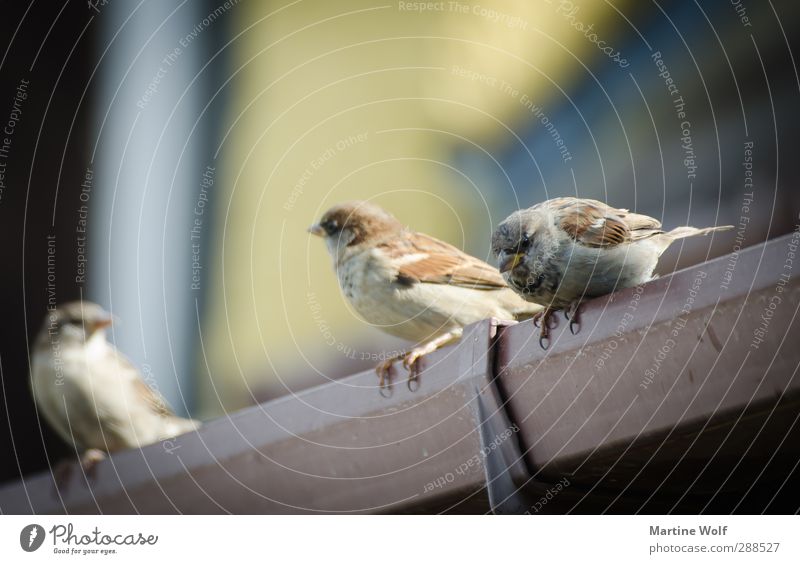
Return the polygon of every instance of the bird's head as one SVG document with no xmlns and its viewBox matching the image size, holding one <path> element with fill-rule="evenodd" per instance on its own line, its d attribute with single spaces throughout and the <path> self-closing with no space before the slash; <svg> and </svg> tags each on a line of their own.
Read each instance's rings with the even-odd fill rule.
<svg viewBox="0 0 800 564">
<path fill-rule="evenodd" d="M 45 336 L 49 335 L 52 339 L 56 335 L 65 341 L 85 343 L 95 336 L 104 336 L 104 331 L 113 321 L 113 317 L 100 306 L 94 303 L 86 301 L 75 301 L 60 305 L 55 309 L 50 311 L 46 318 L 41 334 Z"/>
<path fill-rule="evenodd" d="M 498 269 L 506 276 L 516 270 L 526 270 L 525 274 L 535 266 L 536 262 L 535 258 L 546 249 L 550 227 L 547 222 L 547 216 L 533 209 L 528 209 L 515 212 L 499 224 L 492 237 L 492 251 L 497 259 Z"/>
<path fill-rule="evenodd" d="M 324 239 L 330 254 L 336 260 L 341 258 L 347 251 L 388 237 L 403 230 L 403 225 L 393 216 L 375 204 L 363 201 L 352 201 L 335 205 L 323 214 L 319 222 L 308 228 L 308 232 Z"/>
</svg>

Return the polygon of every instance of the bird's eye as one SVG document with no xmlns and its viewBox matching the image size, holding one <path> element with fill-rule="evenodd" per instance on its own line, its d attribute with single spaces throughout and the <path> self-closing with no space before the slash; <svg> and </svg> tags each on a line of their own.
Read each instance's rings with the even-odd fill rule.
<svg viewBox="0 0 800 564">
<path fill-rule="evenodd" d="M 61 318 L 56 322 L 56 326 L 60 329 L 67 327 L 74 327 L 81 328 L 83 323 L 74 321 L 76 320 L 66 318 Z"/>
<path fill-rule="evenodd" d="M 526 234 L 524 234 L 519 244 L 519 249 L 522 250 L 527 250 L 530 246 L 531 242 L 529 236 Z"/>
<path fill-rule="evenodd" d="M 320 224 L 328 235 L 332 235 L 336 233 L 339 229 L 339 225 L 338 221 L 334 220 L 328 220 Z"/>
</svg>

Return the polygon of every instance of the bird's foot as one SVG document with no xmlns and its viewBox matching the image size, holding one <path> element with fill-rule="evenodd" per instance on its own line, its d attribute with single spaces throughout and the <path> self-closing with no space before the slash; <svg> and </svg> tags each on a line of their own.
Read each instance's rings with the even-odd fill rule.
<svg viewBox="0 0 800 564">
<path fill-rule="evenodd" d="M 542 349 L 546 351 L 549 346 L 550 342 L 549 335 L 552 323 L 554 327 L 557 322 L 556 318 L 552 315 L 554 310 L 548 307 L 535 314 L 532 319 L 535 327 L 539 329 L 539 344 Z"/>
<path fill-rule="evenodd" d="M 407 381 L 407 385 L 410 391 L 415 391 L 419 388 L 418 378 L 421 368 L 418 360 L 427 353 L 424 347 L 420 347 L 414 349 L 407 354 L 403 360 L 403 365 L 406 369 L 409 375 Z"/>
<path fill-rule="evenodd" d="M 419 386 L 418 378 L 421 371 L 420 362 L 421 358 L 456 340 L 460 339 L 463 333 L 463 328 L 457 328 L 449 331 L 419 346 L 414 348 L 406 354 L 403 360 L 403 365 L 407 369 L 409 376 L 407 383 L 408 387 L 412 392 L 417 390 Z"/>
<path fill-rule="evenodd" d="M 54 482 L 53 492 L 52 493 L 54 498 L 59 499 L 59 491 L 66 490 L 73 473 L 75 465 L 74 462 L 66 460 L 62 460 L 53 467 L 52 474 Z"/>
<path fill-rule="evenodd" d="M 491 317 L 490 320 L 491 325 L 495 327 L 508 327 L 513 326 L 518 324 L 519 322 L 515 320 L 503 319 L 495 317 Z"/>
<path fill-rule="evenodd" d="M 498 328 L 509 327 L 518 324 L 519 322 L 515 320 L 510 320 L 493 317 L 489 318 L 490 326 L 490 337 L 493 338 L 496 336 Z"/>
<path fill-rule="evenodd" d="M 84 475 L 91 484 L 96 478 L 97 468 L 98 464 L 106 458 L 106 454 L 102 451 L 98 449 L 89 449 L 81 457 L 80 465 Z"/>
<path fill-rule="evenodd" d="M 580 304 L 580 300 L 575 300 L 570 304 L 568 308 L 564 310 L 564 315 L 566 319 L 570 322 L 569 327 L 571 334 L 576 335 L 580 330 L 579 312 Z"/>
<path fill-rule="evenodd" d="M 391 373 L 393 365 L 396 361 L 404 358 L 409 353 L 403 352 L 399 352 L 391 355 L 376 366 L 375 371 L 379 378 L 379 393 L 384 397 L 390 397 L 391 395 L 390 387 L 391 383 Z"/>
<path fill-rule="evenodd" d="M 554 328 L 557 324 L 557 320 L 552 315 L 555 310 L 549 307 L 545 307 L 540 311 L 534 314 L 531 319 L 533 320 L 534 326 L 538 328 L 546 326 L 549 328 Z"/>
<path fill-rule="evenodd" d="M 71 460 L 62 460 L 53 468 L 54 488 L 54 497 L 59 498 L 59 491 L 66 491 L 69 483 L 75 470 L 76 464 Z M 82 474 L 86 478 L 87 482 L 92 483 L 96 478 L 96 470 L 98 463 L 106 458 L 106 453 L 97 449 L 88 449 L 81 457 L 78 466 L 81 468 Z"/>
</svg>

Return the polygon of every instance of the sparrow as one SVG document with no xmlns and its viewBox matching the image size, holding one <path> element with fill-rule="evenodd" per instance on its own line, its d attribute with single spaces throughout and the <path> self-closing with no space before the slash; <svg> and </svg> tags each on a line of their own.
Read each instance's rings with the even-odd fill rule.
<svg viewBox="0 0 800 564">
<path fill-rule="evenodd" d="M 60 305 L 49 312 L 34 344 L 31 364 L 30 381 L 33 397 L 38 410 L 49 424 L 66 442 L 75 446 L 78 452 L 82 452 L 81 466 L 85 473 L 91 474 L 96 464 L 108 453 L 139 447 L 194 430 L 200 422 L 181 418 L 173 414 L 160 394 L 146 384 L 135 367 L 106 338 L 105 330 L 112 322 L 112 317 L 98 305 L 87 301 L 77 301 Z M 67 475 L 71 469 L 68 464 L 60 469 Z"/>
<path fill-rule="evenodd" d="M 552 199 L 512 214 L 498 226 L 492 237 L 492 251 L 498 261 L 498 267 L 510 287 L 526 300 L 545 307 L 533 322 L 540 327 L 540 345 L 544 348 L 549 332 L 549 318 L 554 310 L 563 310 L 573 334 L 579 324 L 577 315 L 581 300 L 601 296 L 619 289 L 637 286 L 654 279 L 654 270 L 662 253 L 677 239 L 732 229 L 732 225 L 701 228 L 685 226 L 664 232 L 659 221 L 651 217 L 615 208 L 596 200 L 566 197 Z"/>
<path fill-rule="evenodd" d="M 509 289 L 497 269 L 449 244 L 428 235 L 412 231 L 379 206 L 363 201 L 352 201 L 333 206 L 307 231 L 324 239 L 343 294 L 358 314 L 367 322 L 392 335 L 418 343 L 412 350 L 398 354 L 378 365 L 379 389 L 383 390 L 393 362 L 401 359 L 409 375 L 409 388 L 417 379 L 421 357 L 461 338 L 463 326 L 491 317 L 508 324 L 531 317 L 542 308 L 538 305 L 526 302 Z"/>
</svg>

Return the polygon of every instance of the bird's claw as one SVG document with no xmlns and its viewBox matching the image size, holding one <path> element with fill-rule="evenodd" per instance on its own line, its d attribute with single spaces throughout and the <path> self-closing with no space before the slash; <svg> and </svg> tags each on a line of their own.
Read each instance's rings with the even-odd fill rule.
<svg viewBox="0 0 800 564">
<path fill-rule="evenodd" d="M 105 453 L 97 449 L 88 449 L 81 458 L 81 466 L 88 480 L 91 482 L 95 481 L 97 474 L 97 468 L 99 463 L 106 458 Z"/>
<path fill-rule="evenodd" d="M 550 342 L 549 336 L 550 328 L 549 318 L 551 317 L 551 310 L 544 310 L 539 318 L 541 321 L 541 325 L 536 326 L 539 327 L 539 346 L 544 350 L 548 350 Z"/>
<path fill-rule="evenodd" d="M 578 312 L 579 312 L 580 302 L 576 301 L 567 308 L 564 312 L 565 317 L 570 321 L 569 327 L 572 334 L 575 335 L 579 332 L 580 328 L 580 324 Z"/>
<path fill-rule="evenodd" d="M 407 384 L 410 391 L 415 391 L 419 388 L 418 377 L 420 369 L 418 361 L 424 355 L 414 350 L 402 355 L 396 355 L 383 361 L 376 366 L 376 372 L 379 377 L 379 392 L 382 397 L 387 398 L 391 397 L 392 393 L 391 382 L 391 371 L 395 361 L 402 359 L 403 366 L 409 374 Z"/>
<path fill-rule="evenodd" d="M 379 391 L 380 395 L 386 398 L 391 397 L 392 394 L 391 389 L 391 369 L 395 360 L 396 360 L 394 356 L 381 362 L 377 365 L 375 371 L 379 378 Z"/>
<path fill-rule="evenodd" d="M 543 309 L 535 314 L 532 319 L 533 323 L 536 328 L 543 328 L 550 323 L 551 314 L 551 310 L 547 309 Z"/>
<path fill-rule="evenodd" d="M 59 498 L 59 491 L 63 491 L 67 489 L 76 468 L 79 467 L 88 484 L 92 484 L 96 480 L 97 474 L 97 468 L 100 462 L 106 458 L 106 454 L 102 451 L 98 449 L 89 449 L 81 455 L 79 462 L 77 464 L 71 460 L 63 460 L 54 467 L 52 472 L 54 481 L 54 489 L 53 494 L 55 498 Z"/>
<path fill-rule="evenodd" d="M 553 315 L 552 316 L 553 310 L 546 308 L 534 315 L 533 320 L 534 326 L 539 329 L 539 345 L 543 350 L 547 350 L 550 344 L 549 333 L 551 328 L 551 324 L 556 321 Z"/>
<path fill-rule="evenodd" d="M 420 369 L 418 362 L 422 355 L 412 350 L 403 360 L 403 365 L 409 373 L 407 384 L 408 389 L 412 392 L 414 392 L 419 389 L 419 384 L 418 377 Z"/>
</svg>

